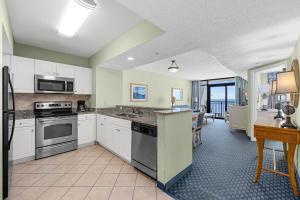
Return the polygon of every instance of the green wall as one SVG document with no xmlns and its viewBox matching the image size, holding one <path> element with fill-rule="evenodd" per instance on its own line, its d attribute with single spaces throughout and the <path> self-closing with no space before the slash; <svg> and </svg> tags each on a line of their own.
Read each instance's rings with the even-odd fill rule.
<svg viewBox="0 0 300 200">
<path fill-rule="evenodd" d="M 94 95 L 96 98 L 92 100 L 91 104 L 98 108 L 112 107 L 116 105 L 122 104 L 122 71 L 103 68 L 97 67 L 94 72 L 96 71 L 96 73 L 94 73 L 96 77 L 95 82 L 95 91 Z"/>
<path fill-rule="evenodd" d="M 186 104 L 190 105 L 191 99 L 191 81 L 181 79 L 149 72 L 141 70 L 133 69 L 123 71 L 123 105 L 131 105 L 153 107 L 171 107 L 171 88 L 183 88 L 183 101 L 177 101 L 174 105 L 179 105 Z M 148 85 L 148 102 L 130 102 L 130 83 L 134 83 Z"/>
<path fill-rule="evenodd" d="M 43 60 L 60 63 L 73 65 L 85 67 L 89 67 L 89 62 L 88 58 L 77 56 L 72 55 L 58 52 L 45 49 L 37 47 L 22 44 L 18 43 L 15 43 L 14 46 L 14 55 L 24 57 L 28 57 L 30 58 Z"/>
<path fill-rule="evenodd" d="M 158 36 L 164 33 L 164 31 L 158 27 L 146 20 L 144 20 L 131 29 L 112 42 L 104 48 L 100 50 L 91 57 L 89 61 L 90 62 L 90 66 L 100 66 L 101 63 L 112 58 L 121 54 L 137 46 L 149 41 Z"/>
<path fill-rule="evenodd" d="M 124 71 L 108 69 L 99 67 L 94 69 L 95 80 L 94 83 L 94 99 L 92 99 L 91 104 L 94 107 L 99 108 L 108 107 L 112 107 L 116 105 L 130 105 L 150 107 L 171 107 L 171 88 L 183 88 L 183 101 L 177 101 L 175 105 L 179 105 L 186 104 L 190 105 L 191 89 L 191 81 L 181 79 L 162 75 L 141 70 L 136 69 L 124 70 Z M 135 83 L 148 85 L 148 102 L 130 102 L 130 83 Z"/>
<path fill-rule="evenodd" d="M 192 121 L 192 114 L 190 110 L 189 112 L 185 112 L 170 114 L 157 114 L 158 134 L 158 142 L 157 147 L 158 151 L 157 156 L 157 178 L 161 183 L 166 184 L 171 179 L 181 172 L 186 168 L 192 164 L 192 131 L 191 127 Z"/>
<path fill-rule="evenodd" d="M 2 67 L 2 61 L 3 43 L 3 34 L 5 33 L 9 41 L 9 43 L 12 50 L 13 48 L 13 37 L 11 28 L 5 0 L 0 0 L 0 63 Z M 3 199 L 2 194 L 3 196 L 3 185 L 2 187 L 3 179 L 3 172 L 1 167 L 0 174 L 0 199 Z M 2 147 L 2 131 L 1 132 L 0 137 L 0 166 L 3 166 Z M 2 73 L 0 73 L 0 92 L 2 95 Z M 2 114 L 2 98 L 0 98 L 0 111 Z M 2 128 L 2 115 L 0 115 L 0 131 Z"/>
</svg>

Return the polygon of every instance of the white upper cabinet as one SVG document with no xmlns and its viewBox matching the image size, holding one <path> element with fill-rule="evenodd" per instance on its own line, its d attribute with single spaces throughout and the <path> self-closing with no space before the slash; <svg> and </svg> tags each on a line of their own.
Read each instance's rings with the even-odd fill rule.
<svg viewBox="0 0 300 200">
<path fill-rule="evenodd" d="M 76 67 L 75 70 L 75 94 L 92 94 L 92 70 L 88 68 L 80 67 Z"/>
<path fill-rule="evenodd" d="M 65 64 L 62 64 L 58 63 L 57 66 L 57 70 L 56 74 L 57 72 L 56 76 L 61 77 L 73 78 L 75 77 L 75 73 L 74 71 L 76 67 L 76 66 L 69 65 Z"/>
<path fill-rule="evenodd" d="M 33 59 L 15 56 L 11 56 L 11 76 L 14 88 L 14 92 L 19 93 L 34 93 L 34 61 Z"/>
<path fill-rule="evenodd" d="M 47 61 L 39 60 L 35 60 L 35 74 L 42 75 L 47 75 L 56 76 L 57 74 L 56 67 L 57 69 L 57 63 Z"/>
<path fill-rule="evenodd" d="M 3 55 L 2 59 L 3 57 L 3 61 L 1 62 L 3 62 L 3 66 L 10 66 L 11 62 L 10 59 L 10 55 L 4 54 Z"/>
</svg>

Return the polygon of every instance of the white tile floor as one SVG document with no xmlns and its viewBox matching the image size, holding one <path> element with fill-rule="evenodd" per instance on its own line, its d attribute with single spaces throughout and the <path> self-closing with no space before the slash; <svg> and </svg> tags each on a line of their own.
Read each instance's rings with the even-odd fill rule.
<svg viewBox="0 0 300 200">
<path fill-rule="evenodd" d="M 99 145 L 94 145 L 74 151 L 43 159 L 32 161 L 17 165 L 13 167 L 12 187 L 10 189 L 9 200 L 84 200 L 137 200 L 169 200 L 173 199 L 157 188 L 154 181 L 136 170 L 131 166 Z"/>
</svg>

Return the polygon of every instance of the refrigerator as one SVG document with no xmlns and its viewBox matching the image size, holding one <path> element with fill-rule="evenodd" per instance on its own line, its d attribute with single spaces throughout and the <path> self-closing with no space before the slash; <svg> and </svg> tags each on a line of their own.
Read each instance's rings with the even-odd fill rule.
<svg viewBox="0 0 300 200">
<path fill-rule="evenodd" d="M 8 192 L 10 184 L 11 177 L 12 171 L 12 151 L 13 153 L 12 145 L 12 141 L 14 133 L 15 123 L 15 101 L 13 88 L 8 66 L 4 66 L 3 69 L 3 85 L 2 83 L 3 89 L 2 101 L 3 105 L 3 111 L 2 115 L 3 123 L 2 127 L 3 127 L 2 133 L 3 135 L 3 142 L 2 146 L 3 158 L 3 195 L 4 199 L 8 197 Z"/>
</svg>

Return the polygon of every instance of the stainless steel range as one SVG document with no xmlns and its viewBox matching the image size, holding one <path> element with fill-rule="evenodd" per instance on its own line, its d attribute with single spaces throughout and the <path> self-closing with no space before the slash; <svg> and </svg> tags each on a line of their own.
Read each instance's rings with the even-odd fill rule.
<svg viewBox="0 0 300 200">
<path fill-rule="evenodd" d="M 58 102 L 35 102 L 34 105 L 35 120 L 36 132 L 36 149 L 35 158 L 38 159 L 65 152 L 77 149 L 78 145 L 77 120 L 77 113 L 72 112 L 72 102 L 68 101 L 62 101 Z"/>
</svg>

